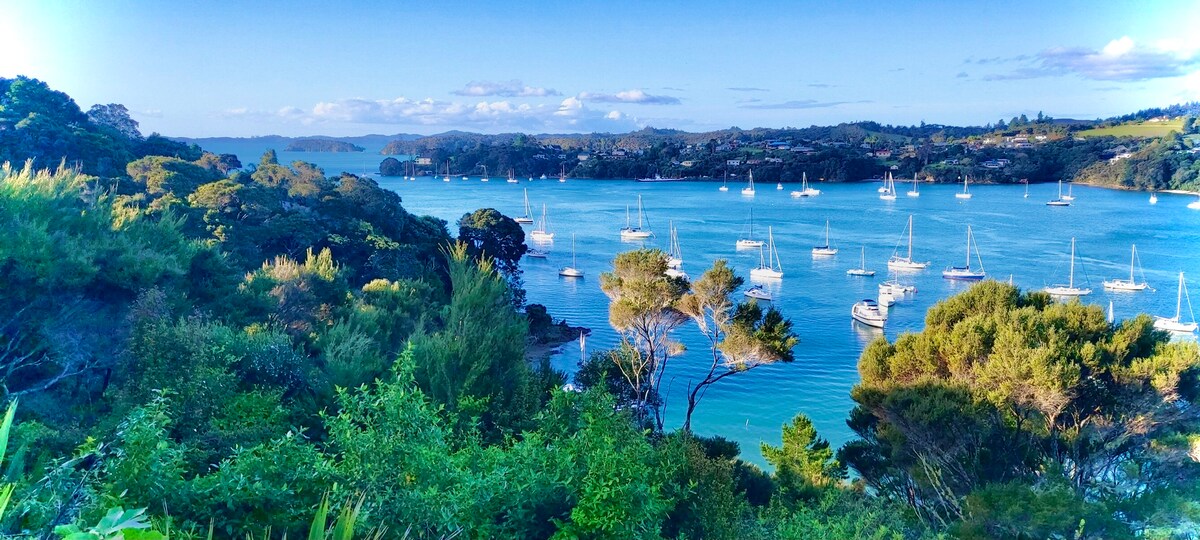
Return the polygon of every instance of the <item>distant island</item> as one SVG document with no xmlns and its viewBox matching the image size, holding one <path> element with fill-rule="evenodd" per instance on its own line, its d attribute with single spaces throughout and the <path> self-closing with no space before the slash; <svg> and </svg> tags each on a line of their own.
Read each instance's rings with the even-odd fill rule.
<svg viewBox="0 0 1200 540">
<path fill-rule="evenodd" d="M 290 142 L 284 151 L 313 152 L 364 152 L 364 148 L 348 142 L 329 139 L 303 139 Z"/>
</svg>

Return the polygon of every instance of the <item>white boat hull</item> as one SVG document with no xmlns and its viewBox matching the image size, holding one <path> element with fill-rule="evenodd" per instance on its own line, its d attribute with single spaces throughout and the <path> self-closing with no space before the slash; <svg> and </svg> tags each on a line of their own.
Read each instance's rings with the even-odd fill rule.
<svg viewBox="0 0 1200 540">
<path fill-rule="evenodd" d="M 538 242 L 545 242 L 552 241 L 554 237 L 554 233 L 548 233 L 540 231 L 533 231 L 530 235 L 533 241 Z"/>
<path fill-rule="evenodd" d="M 1071 206 L 1071 202 L 1059 199 L 1050 201 L 1044 203 L 1048 206 L 1057 206 L 1062 207 Z"/>
<path fill-rule="evenodd" d="M 686 280 L 690 280 L 690 276 L 685 272 L 676 268 L 668 268 L 664 275 L 675 278 L 680 278 Z"/>
<path fill-rule="evenodd" d="M 916 293 L 916 286 L 903 285 L 894 281 L 888 281 L 878 285 L 878 290 L 880 294 L 903 295 L 909 293 Z"/>
<path fill-rule="evenodd" d="M 721 187 L 717 189 L 722 192 L 727 192 L 728 190 L 728 188 L 724 186 Z"/>
<path fill-rule="evenodd" d="M 971 194 L 963 193 L 959 193 L 955 195 L 956 198 L 961 199 L 969 199 L 973 196 Z"/>
<path fill-rule="evenodd" d="M 1052 286 L 1044 289 L 1045 292 L 1053 296 L 1060 297 L 1074 297 L 1085 296 L 1091 294 L 1091 289 L 1065 286 Z"/>
<path fill-rule="evenodd" d="M 581 271 L 572 267 L 564 267 L 559 270 L 559 275 L 565 277 L 583 277 L 584 273 Z"/>
<path fill-rule="evenodd" d="M 736 242 L 736 249 L 748 249 L 753 248 L 760 247 L 764 245 L 764 241 L 742 239 Z"/>
<path fill-rule="evenodd" d="M 1156 316 L 1153 324 L 1155 329 L 1178 333 L 1196 333 L 1199 325 L 1195 322 L 1189 323 L 1184 323 L 1175 318 L 1158 317 Z"/>
<path fill-rule="evenodd" d="M 815 247 L 811 249 L 814 256 L 832 256 L 838 254 L 838 248 L 819 247 Z"/>
<path fill-rule="evenodd" d="M 620 234 L 622 239 L 630 240 L 630 239 L 634 240 L 645 239 L 651 237 L 652 233 L 647 231 L 635 230 L 622 230 Z"/>
<path fill-rule="evenodd" d="M 527 217 L 519 217 L 514 219 L 515 222 L 519 224 L 533 224 L 534 222 L 535 221 L 531 218 Z"/>
<path fill-rule="evenodd" d="M 897 199 L 897 197 L 893 194 L 888 194 L 884 193 L 886 194 L 882 194 L 878 197 L 882 200 L 893 201 Z"/>
<path fill-rule="evenodd" d="M 747 297 L 759 300 L 770 301 L 772 300 L 771 295 L 765 290 L 758 286 L 754 286 L 746 290 L 743 294 Z"/>
<path fill-rule="evenodd" d="M 1200 201 L 1194 201 L 1196 202 L 1189 203 L 1186 208 L 1200 210 Z"/>
<path fill-rule="evenodd" d="M 1118 280 L 1104 281 L 1103 284 L 1104 288 L 1109 290 L 1124 291 L 1140 291 L 1148 289 L 1148 284 L 1144 283 L 1138 283 L 1127 280 Z"/>
<path fill-rule="evenodd" d="M 986 274 L 982 271 L 975 271 L 968 268 L 952 268 L 945 270 L 942 274 L 943 278 L 955 280 L 983 280 Z"/>
<path fill-rule="evenodd" d="M 888 261 L 887 265 L 890 270 L 903 271 L 915 271 L 927 269 L 929 262 L 918 262 L 900 258 L 895 258 Z"/>
<path fill-rule="evenodd" d="M 871 270 L 859 269 L 850 269 L 846 271 L 847 275 L 856 276 L 871 277 L 875 275 L 875 271 Z"/>
<path fill-rule="evenodd" d="M 779 279 L 783 277 L 783 272 L 778 271 L 770 268 L 764 268 L 760 267 L 751 270 L 750 274 L 752 278 L 763 279 Z"/>
<path fill-rule="evenodd" d="M 884 328 L 887 318 L 873 301 L 870 304 L 865 301 L 855 304 L 852 308 L 851 315 L 854 320 L 871 327 L 880 328 Z"/>
<path fill-rule="evenodd" d="M 755 190 L 751 189 L 744 189 L 740 191 L 742 195 L 750 196 L 754 196 L 755 194 Z"/>
</svg>

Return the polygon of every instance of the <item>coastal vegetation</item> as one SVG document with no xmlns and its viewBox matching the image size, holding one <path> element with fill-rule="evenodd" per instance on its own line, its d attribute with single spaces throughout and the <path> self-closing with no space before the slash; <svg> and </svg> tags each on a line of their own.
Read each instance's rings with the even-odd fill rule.
<svg viewBox="0 0 1200 540">
<path fill-rule="evenodd" d="M 2 80 L 0 155 L 16 160 L 0 166 L 0 396 L 8 413 L 0 423 L 0 535 L 43 538 L 296 537 L 797 539 L 802 538 L 1187 538 L 1200 523 L 1200 351 L 1195 344 L 1172 343 L 1143 316 L 1108 324 L 1101 310 L 986 281 L 933 307 L 922 332 L 872 343 L 860 357 L 850 425 L 860 437 L 836 450 L 799 414 L 762 448 L 769 471 L 743 461 L 737 444 L 666 423 L 656 377 L 678 351 L 671 334 L 691 324 L 709 339 L 701 376 L 688 382 L 689 420 L 706 388 L 758 366 L 791 360 L 801 313 L 783 313 L 734 298 L 741 280 L 720 260 L 693 283 L 666 276 L 666 254 L 652 249 L 622 253 L 601 280 L 622 346 L 592 354 L 571 385 L 530 347 L 563 334 L 542 305 L 526 305 L 520 292 L 524 233 L 513 220 L 488 207 L 462 215 L 454 237 L 445 221 L 408 212 L 398 195 L 356 174 L 329 175 L 307 162 L 281 164 L 272 150 L 246 166 L 186 145 L 136 136 L 116 105 L 83 117 L 70 99 L 30 79 Z"/>
<path fill-rule="evenodd" d="M 290 142 L 284 149 L 286 151 L 309 152 L 363 152 L 365 148 L 348 142 L 331 139 L 301 139 Z"/>
</svg>

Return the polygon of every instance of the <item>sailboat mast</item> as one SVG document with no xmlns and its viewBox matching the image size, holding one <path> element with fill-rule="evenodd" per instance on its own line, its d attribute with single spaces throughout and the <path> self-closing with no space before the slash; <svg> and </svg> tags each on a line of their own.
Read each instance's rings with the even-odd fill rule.
<svg viewBox="0 0 1200 540">
<path fill-rule="evenodd" d="M 642 199 L 641 195 L 638 195 L 638 215 L 639 219 L 638 224 L 638 228 L 641 229 L 643 225 L 643 210 Z"/>
<path fill-rule="evenodd" d="M 1134 268 L 1136 253 L 1136 244 L 1132 245 L 1131 254 L 1130 279 L 1130 284 L 1134 283 Z"/>
<path fill-rule="evenodd" d="M 912 251 L 912 238 L 913 234 L 912 225 L 912 216 L 910 216 L 908 227 L 909 230 L 908 253 L 907 257 L 911 263 L 912 257 L 911 255 Z"/>
<path fill-rule="evenodd" d="M 1073 274 L 1074 266 L 1075 244 L 1075 238 L 1072 238 L 1071 250 L 1070 269 L 1069 283 L 1069 287 L 1073 288 Z"/>
<path fill-rule="evenodd" d="M 966 258 L 965 268 L 970 268 L 970 256 L 971 234 L 971 228 L 968 224 L 967 233 Z"/>
<path fill-rule="evenodd" d="M 1180 272 L 1179 284 L 1177 296 L 1177 310 L 1175 318 L 1176 322 L 1181 320 L 1181 304 L 1184 287 L 1184 273 Z"/>
</svg>

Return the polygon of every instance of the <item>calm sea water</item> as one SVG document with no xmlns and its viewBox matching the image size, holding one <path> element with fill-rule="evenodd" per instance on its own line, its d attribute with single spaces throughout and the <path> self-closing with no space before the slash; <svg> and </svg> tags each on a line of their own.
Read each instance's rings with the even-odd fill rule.
<svg viewBox="0 0 1200 540">
<path fill-rule="evenodd" d="M 960 186 L 922 185 L 920 198 L 905 198 L 903 184 L 898 201 L 879 200 L 875 184 L 822 184 L 820 197 L 793 200 L 788 193 L 797 186 L 759 185 L 755 198 L 740 195 L 741 184 L 719 193 L 717 183 L 687 182 L 649 184 L 615 180 L 525 180 L 516 186 L 496 177 L 490 183 L 424 177 L 413 181 L 383 177 L 381 184 L 400 193 L 408 211 L 436 216 L 451 222 L 480 207 L 493 207 L 513 217 L 523 214 L 523 189 L 527 189 L 536 216 L 545 203 L 555 238 L 548 260 L 527 259 L 523 266 L 529 302 L 545 304 L 553 316 L 593 329 L 584 352 L 572 342 L 553 358 L 556 367 L 572 373 L 585 353 L 615 346 L 618 338 L 607 322 L 607 299 L 599 288 L 599 279 L 617 253 L 644 245 L 668 249 L 668 221 L 678 228 L 685 270 L 695 278 L 717 258 L 726 258 L 744 278 L 758 262 L 758 251 L 736 251 L 734 244 L 744 231 L 752 208 L 757 236 L 772 226 L 785 277 L 770 286 L 776 306 L 792 319 L 800 338 L 794 362 L 763 367 L 719 381 L 701 402 L 693 421 L 697 433 L 722 435 L 740 443 L 745 459 L 761 463 L 760 442 L 779 443 L 781 426 L 799 412 L 812 418 L 821 435 L 837 447 L 853 438 L 844 421 L 853 405 L 848 392 L 858 380 L 856 362 L 865 345 L 882 334 L 892 341 L 901 333 L 921 331 L 926 310 L 934 303 L 966 288 L 967 284 L 941 279 L 941 269 L 965 262 L 966 227 L 971 224 L 987 276 L 1031 289 L 1067 281 L 1071 237 L 1077 238 L 1076 283 L 1091 286 L 1094 292 L 1081 300 L 1107 308 L 1111 300 L 1117 319 L 1144 313 L 1174 315 L 1178 271 L 1200 279 L 1200 211 L 1185 208 L 1196 197 L 1162 194 L 1157 205 L 1148 204 L 1148 194 L 1083 187 L 1074 188 L 1074 206 L 1062 208 L 1044 206 L 1057 194 L 1057 185 L 1033 185 L 1025 199 L 1023 186 L 972 186 L 973 199 L 955 199 Z M 853 323 L 848 313 L 857 299 L 877 297 L 876 285 L 887 278 L 886 260 L 897 248 L 905 250 L 903 232 L 910 214 L 914 222 L 914 259 L 932 261 L 928 270 L 902 277 L 918 287 L 918 293 L 892 307 L 886 329 L 881 332 Z M 710 354 L 699 335 L 686 325 L 677 336 L 690 350 L 672 359 L 667 378 L 668 420 L 673 428 L 681 425 L 687 379 L 701 371 Z M 1104 292 L 1101 281 L 1129 274 L 1130 245 L 1136 243 L 1144 273 L 1154 291 L 1135 293 Z M 619 236 L 629 204 L 636 210 L 637 195 L 642 195 L 650 228 L 657 234 L 647 242 L 622 242 Z M 295 158 L 315 162 L 332 175 L 347 154 L 301 154 Z M 556 269 L 571 262 L 571 234 L 576 236 L 577 266 L 587 274 L 583 279 L 559 278 Z M 841 250 L 836 256 L 816 259 L 809 250 L 823 242 L 826 219 L 831 223 L 831 243 Z M 878 271 L 874 278 L 847 277 L 845 271 L 859 264 L 860 246 L 866 246 L 867 267 Z"/>
</svg>

